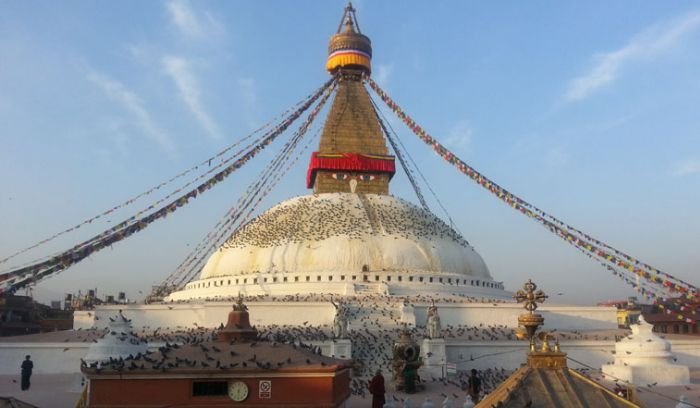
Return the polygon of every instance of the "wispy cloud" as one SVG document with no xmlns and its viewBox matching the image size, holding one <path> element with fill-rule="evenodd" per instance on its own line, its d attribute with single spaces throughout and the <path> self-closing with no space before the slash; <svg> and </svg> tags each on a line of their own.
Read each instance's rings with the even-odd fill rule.
<svg viewBox="0 0 700 408">
<path fill-rule="evenodd" d="M 377 64 L 374 69 L 373 76 L 377 83 L 382 87 L 386 87 L 389 79 L 392 73 L 394 68 L 393 64 Z"/>
<path fill-rule="evenodd" d="M 546 163 L 550 166 L 555 167 L 559 167 L 564 166 L 569 163 L 570 158 L 570 154 L 565 150 L 561 148 L 557 147 L 551 147 L 547 152 L 545 159 Z"/>
<path fill-rule="evenodd" d="M 446 138 L 444 140 L 444 144 L 449 147 L 465 152 L 469 151 L 471 147 L 473 134 L 473 130 L 467 121 L 462 120 L 456 123 L 449 131 Z"/>
<path fill-rule="evenodd" d="M 258 99 L 256 81 L 252 78 L 239 78 L 237 82 L 245 109 L 248 115 L 248 125 L 252 128 L 258 127 L 254 119 L 258 108 Z"/>
<path fill-rule="evenodd" d="M 696 159 L 690 159 L 682 161 L 675 164 L 672 169 L 671 174 L 678 177 L 686 176 L 700 173 L 700 160 Z"/>
<path fill-rule="evenodd" d="M 178 30 L 183 36 L 196 39 L 205 37 L 208 34 L 220 30 L 221 26 L 215 18 L 208 12 L 202 12 L 198 13 L 193 10 L 188 0 L 171 0 L 166 3 L 166 10 L 169 17 L 170 21 Z"/>
<path fill-rule="evenodd" d="M 175 84 L 179 92 L 180 97 L 209 137 L 216 139 L 222 137 L 218 126 L 206 110 L 201 100 L 201 92 L 198 81 L 193 73 L 187 60 L 181 57 L 167 56 L 163 58 L 162 62 L 165 73 L 171 77 Z"/>
<path fill-rule="evenodd" d="M 678 19 L 657 24 L 634 36 L 627 45 L 617 50 L 595 56 L 596 63 L 589 72 L 570 81 L 565 96 L 566 101 L 571 102 L 584 99 L 599 89 L 611 84 L 618 78 L 623 67 L 634 60 L 649 59 L 659 56 L 674 46 L 687 35 L 700 26 L 700 12 L 694 11 Z"/>
<path fill-rule="evenodd" d="M 88 73 L 87 79 L 103 90 L 109 98 L 119 103 L 135 118 L 137 126 L 149 137 L 154 141 L 171 157 L 175 156 L 175 147 L 173 142 L 169 136 L 159 127 L 145 107 L 143 100 L 136 94 L 120 82 L 100 73 L 92 71 Z"/>
<path fill-rule="evenodd" d="M 239 78 L 237 82 L 240 89 L 241 89 L 243 101 L 248 108 L 253 109 L 257 105 L 257 101 L 256 84 L 254 78 Z"/>
</svg>

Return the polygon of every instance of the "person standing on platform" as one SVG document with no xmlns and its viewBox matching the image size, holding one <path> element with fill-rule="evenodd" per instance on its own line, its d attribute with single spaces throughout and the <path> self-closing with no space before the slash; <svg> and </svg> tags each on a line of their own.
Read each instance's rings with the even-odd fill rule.
<svg viewBox="0 0 700 408">
<path fill-rule="evenodd" d="M 481 385 L 481 379 L 478 377 L 476 368 L 471 370 L 471 375 L 469 379 L 468 388 L 468 393 L 474 403 L 478 403 L 480 399 Z"/>
<path fill-rule="evenodd" d="M 381 370 L 377 370 L 374 377 L 371 380 L 369 384 L 369 391 L 372 395 L 372 408 L 382 408 L 385 403 L 385 391 L 384 378 L 382 374 Z"/>
<path fill-rule="evenodd" d="M 21 366 L 21 390 L 25 391 L 30 388 L 30 378 L 32 374 L 33 367 L 33 363 L 30 358 L 30 355 L 26 355 L 26 357 Z"/>
</svg>

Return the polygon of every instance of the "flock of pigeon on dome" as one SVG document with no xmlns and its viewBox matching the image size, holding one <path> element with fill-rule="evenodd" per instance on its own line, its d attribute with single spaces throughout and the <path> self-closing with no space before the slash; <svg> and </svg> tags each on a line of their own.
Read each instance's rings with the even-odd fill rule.
<svg viewBox="0 0 700 408">
<path fill-rule="evenodd" d="M 435 216 L 404 200 L 399 200 L 407 206 L 396 205 L 394 200 L 383 200 L 381 196 L 368 195 L 369 213 L 359 204 L 354 206 L 366 216 L 360 216 L 347 211 L 350 197 L 344 194 L 334 194 L 340 201 L 332 200 L 319 196 L 315 198 L 307 197 L 299 197 L 293 201 L 295 205 L 281 204 L 262 214 L 241 228 L 224 244 L 222 248 L 240 248 L 248 246 L 255 246 L 264 248 L 308 241 L 320 241 L 337 236 L 345 236 L 349 239 L 361 240 L 365 235 L 388 235 L 401 236 L 408 239 L 425 238 L 448 238 L 465 247 L 469 245 L 455 230 Z M 379 231 L 374 229 L 379 226 Z"/>
</svg>

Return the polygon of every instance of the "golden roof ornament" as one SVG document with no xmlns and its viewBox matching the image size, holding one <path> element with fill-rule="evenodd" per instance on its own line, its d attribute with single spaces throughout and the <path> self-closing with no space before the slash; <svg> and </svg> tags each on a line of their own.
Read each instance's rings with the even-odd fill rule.
<svg viewBox="0 0 700 408">
<path fill-rule="evenodd" d="M 515 300 L 519 303 L 524 303 L 524 308 L 529 312 L 518 317 L 519 326 L 524 327 L 525 333 L 520 333 L 518 337 L 527 338 L 530 343 L 530 352 L 536 351 L 535 334 L 538 329 L 544 322 L 544 318 L 539 314 L 534 313 L 538 306 L 538 303 L 544 302 L 548 296 L 541 290 L 537 290 L 537 286 L 530 278 L 523 286 L 523 290 L 518 290 L 514 296 Z"/>
<path fill-rule="evenodd" d="M 544 302 L 548 296 L 540 289 L 538 291 L 537 286 L 530 278 L 523 286 L 523 290 L 518 290 L 514 296 L 514 297 L 518 303 L 524 303 L 524 308 L 532 314 L 538 308 L 538 303 Z"/>
<path fill-rule="evenodd" d="M 371 71 L 371 59 L 372 53 L 371 42 L 369 38 L 361 33 L 352 2 L 348 2 L 345 8 L 336 33 L 331 38 L 328 49 L 329 56 L 327 60 L 326 69 L 331 73 L 335 73 L 337 70 L 345 68 L 356 70 L 369 74 Z"/>
</svg>

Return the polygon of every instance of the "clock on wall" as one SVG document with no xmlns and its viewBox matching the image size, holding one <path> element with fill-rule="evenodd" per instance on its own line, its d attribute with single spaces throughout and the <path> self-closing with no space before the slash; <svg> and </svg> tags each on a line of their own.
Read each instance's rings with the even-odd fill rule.
<svg viewBox="0 0 700 408">
<path fill-rule="evenodd" d="M 236 402 L 240 402 L 245 400 L 249 394 L 249 390 L 247 385 L 243 382 L 239 381 L 235 381 L 233 382 L 229 382 L 228 389 L 228 394 L 231 399 Z"/>
</svg>

